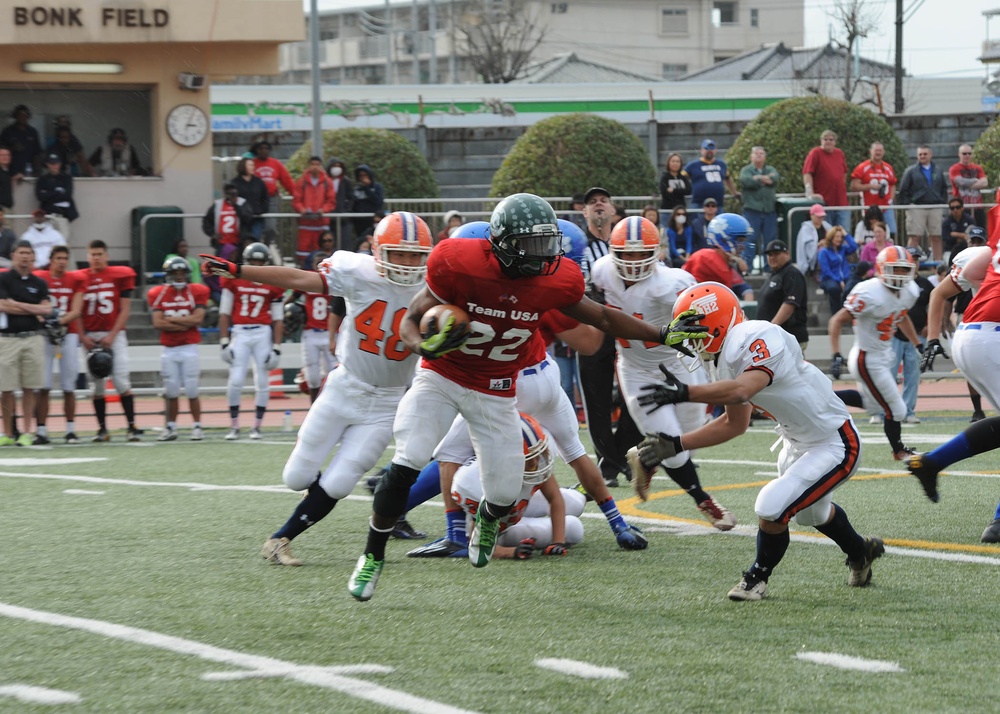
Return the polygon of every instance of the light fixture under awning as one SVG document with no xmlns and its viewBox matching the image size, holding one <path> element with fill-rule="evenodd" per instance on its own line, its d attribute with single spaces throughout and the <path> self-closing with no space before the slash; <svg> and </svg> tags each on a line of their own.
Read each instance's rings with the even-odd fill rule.
<svg viewBox="0 0 1000 714">
<path fill-rule="evenodd" d="M 124 71 L 124 67 L 121 63 L 73 62 L 23 62 L 22 67 L 23 72 L 42 73 L 83 74 L 119 74 Z"/>
</svg>

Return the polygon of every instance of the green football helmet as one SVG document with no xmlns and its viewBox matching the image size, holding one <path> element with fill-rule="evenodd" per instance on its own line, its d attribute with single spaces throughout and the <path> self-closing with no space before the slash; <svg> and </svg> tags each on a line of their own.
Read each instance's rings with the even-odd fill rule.
<svg viewBox="0 0 1000 714">
<path fill-rule="evenodd" d="M 562 236 L 553 207 L 543 199 L 530 193 L 517 193 L 502 199 L 493 211 L 490 222 L 490 237 L 492 248 L 505 274 L 509 277 L 549 275 L 556 270 L 562 253 Z"/>
</svg>

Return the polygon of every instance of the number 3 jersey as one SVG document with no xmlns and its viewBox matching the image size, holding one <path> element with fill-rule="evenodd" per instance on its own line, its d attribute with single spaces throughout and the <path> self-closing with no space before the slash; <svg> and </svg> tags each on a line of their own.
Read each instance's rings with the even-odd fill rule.
<svg viewBox="0 0 1000 714">
<path fill-rule="evenodd" d="M 147 301 L 152 311 L 162 311 L 166 317 L 191 315 L 198 308 L 204 308 L 210 299 L 210 289 L 204 284 L 188 284 L 181 288 L 166 284 L 153 287 L 147 294 Z M 160 341 L 163 346 L 174 347 L 189 344 L 197 344 L 201 342 L 201 336 L 197 327 L 193 326 L 184 331 L 160 331 Z"/>
<path fill-rule="evenodd" d="M 825 443 L 838 436 L 838 431 L 850 417 L 847 408 L 841 399 L 834 394 L 831 381 L 815 366 L 805 361 L 795 338 L 780 327 L 764 321 L 753 320 L 740 323 L 729 330 L 717 363 L 719 380 L 734 379 L 746 371 L 759 370 L 768 376 L 769 384 L 754 396 L 751 403 L 779 423 L 777 431 L 790 442 L 806 446 Z"/>
<path fill-rule="evenodd" d="M 423 287 L 423 282 L 410 286 L 396 285 L 377 274 L 374 257 L 368 255 L 337 251 L 319 265 L 318 272 L 323 276 L 329 293 L 343 297 L 348 308 L 337 339 L 337 358 L 342 368 L 369 385 L 385 388 L 409 386 L 416 366 L 417 355 L 409 351 L 399 336 L 399 329 L 409 303 Z"/>
<path fill-rule="evenodd" d="M 912 281 L 900 290 L 889 289 L 877 277 L 858 283 L 846 299 L 843 307 L 853 316 L 855 323 L 855 347 L 867 353 L 888 354 L 892 352 L 891 340 L 898 326 L 919 297 L 919 287 Z"/>
<path fill-rule="evenodd" d="M 135 287 L 136 272 L 130 267 L 111 265 L 99 271 L 88 268 L 74 272 L 81 280 L 84 293 L 82 312 L 82 324 L 85 332 L 106 332 L 112 330 L 121 312 L 121 298 L 130 296 Z"/>
</svg>

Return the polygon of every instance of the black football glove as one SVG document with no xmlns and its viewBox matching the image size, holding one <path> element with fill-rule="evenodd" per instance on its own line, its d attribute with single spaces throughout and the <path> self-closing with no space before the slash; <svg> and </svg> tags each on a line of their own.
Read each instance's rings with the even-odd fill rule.
<svg viewBox="0 0 1000 714">
<path fill-rule="evenodd" d="M 846 365 L 846 361 L 841 354 L 838 352 L 834 354 L 831 362 L 830 373 L 834 380 L 839 380 L 843 372 Z"/>
<path fill-rule="evenodd" d="M 951 359 L 938 339 L 930 339 L 922 353 L 920 364 L 920 369 L 921 373 L 933 370 L 935 358 L 940 355 L 946 359 Z"/>
<path fill-rule="evenodd" d="M 204 260 L 201 267 L 204 275 L 209 276 L 216 276 L 224 278 L 240 278 L 241 266 L 237 264 L 210 254 L 199 254 L 199 258 Z"/>
<path fill-rule="evenodd" d="M 542 554 L 546 556 L 563 556 L 567 555 L 568 551 L 566 544 L 562 543 L 553 543 L 543 548 Z"/>
<path fill-rule="evenodd" d="M 428 359 L 436 359 L 449 352 L 459 349 L 464 344 L 470 333 L 467 325 L 456 328 L 454 315 L 450 313 L 443 327 L 439 327 L 436 315 L 431 318 L 428 325 L 429 336 L 420 344 L 420 355 Z"/>
<path fill-rule="evenodd" d="M 664 375 L 664 383 L 658 384 L 641 386 L 642 391 L 647 392 L 638 396 L 638 402 L 640 406 L 644 407 L 647 413 L 651 413 L 663 406 L 670 404 L 676 404 L 689 401 L 689 390 L 688 386 L 676 378 L 664 365 L 660 363 L 659 368 Z"/>
<path fill-rule="evenodd" d="M 533 538 L 528 538 L 521 540 L 514 550 L 514 558 L 520 560 L 526 560 L 531 558 L 534 552 L 536 540 Z"/>
</svg>

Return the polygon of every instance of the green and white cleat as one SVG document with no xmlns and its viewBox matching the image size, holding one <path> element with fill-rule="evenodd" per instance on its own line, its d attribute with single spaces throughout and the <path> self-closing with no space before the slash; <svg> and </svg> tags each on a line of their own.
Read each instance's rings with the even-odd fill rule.
<svg viewBox="0 0 1000 714">
<path fill-rule="evenodd" d="M 384 566 L 384 560 L 375 560 L 371 553 L 360 556 L 348 583 L 349 593 L 356 599 L 363 602 L 371 599 L 374 593 L 377 582 Z"/>
<path fill-rule="evenodd" d="M 500 524 L 499 520 L 487 520 L 482 517 L 482 506 L 477 513 L 473 530 L 469 539 L 468 552 L 469 559 L 473 566 L 478 568 L 485 567 L 492 558 L 498 537 Z"/>
</svg>

